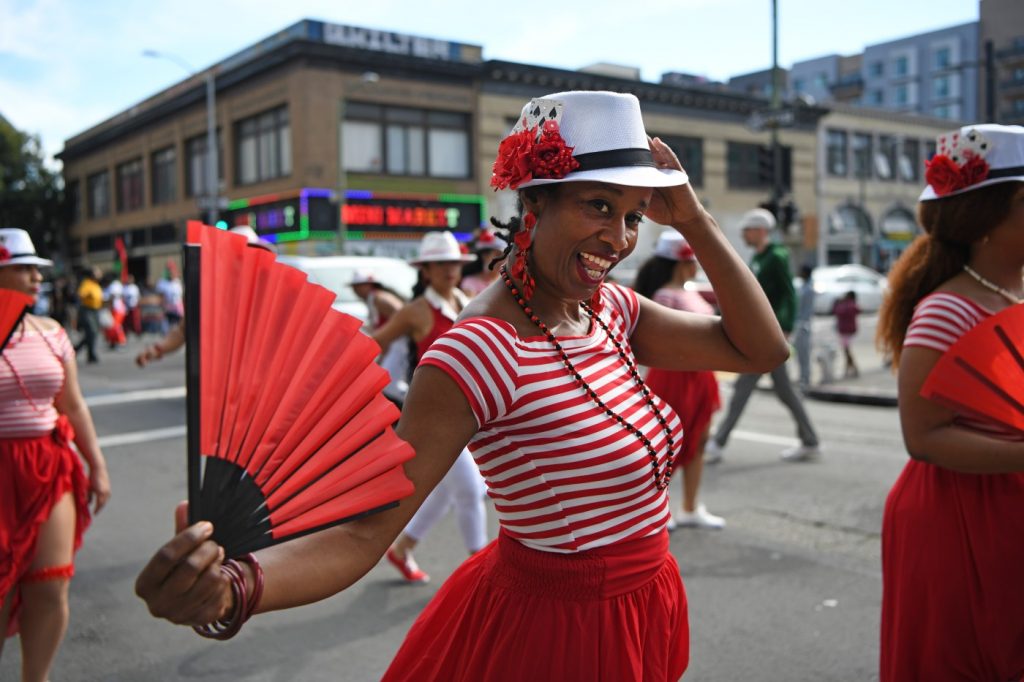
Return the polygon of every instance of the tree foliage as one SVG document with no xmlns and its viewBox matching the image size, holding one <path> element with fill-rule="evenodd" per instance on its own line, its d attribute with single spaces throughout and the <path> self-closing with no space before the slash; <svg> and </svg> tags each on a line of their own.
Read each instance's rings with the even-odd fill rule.
<svg viewBox="0 0 1024 682">
<path fill-rule="evenodd" d="M 19 227 L 29 232 L 38 251 L 43 255 L 63 261 L 66 233 L 71 217 L 60 174 L 46 167 L 45 156 L 39 137 L 17 129 L 0 114 L 0 227 Z"/>
</svg>

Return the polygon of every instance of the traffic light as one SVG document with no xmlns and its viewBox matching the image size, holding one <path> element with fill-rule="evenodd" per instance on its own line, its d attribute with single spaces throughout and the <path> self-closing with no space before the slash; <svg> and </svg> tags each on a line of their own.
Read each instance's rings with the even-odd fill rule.
<svg viewBox="0 0 1024 682">
<path fill-rule="evenodd" d="M 759 146 L 757 153 L 758 186 L 774 187 L 774 158 L 771 146 Z"/>
<path fill-rule="evenodd" d="M 798 208 L 792 200 L 787 200 L 780 207 L 779 223 L 784 232 L 788 232 L 790 226 L 800 221 L 800 213 Z"/>
</svg>

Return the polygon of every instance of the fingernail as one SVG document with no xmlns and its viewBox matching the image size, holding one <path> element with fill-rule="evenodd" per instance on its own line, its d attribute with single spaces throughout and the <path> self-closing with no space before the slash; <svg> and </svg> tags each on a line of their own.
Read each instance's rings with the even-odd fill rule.
<svg viewBox="0 0 1024 682">
<path fill-rule="evenodd" d="M 207 535 L 212 534 L 213 530 L 213 524 L 207 521 L 200 522 L 200 531 L 203 535 Z"/>
</svg>

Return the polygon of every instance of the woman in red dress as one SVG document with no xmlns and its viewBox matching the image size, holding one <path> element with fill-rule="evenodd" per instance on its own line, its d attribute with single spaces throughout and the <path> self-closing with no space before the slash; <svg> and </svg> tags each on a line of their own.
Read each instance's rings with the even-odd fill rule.
<svg viewBox="0 0 1024 682">
<path fill-rule="evenodd" d="M 97 513 L 110 497 L 110 485 L 104 459 L 98 445 L 91 417 L 79 390 L 74 352 L 63 328 L 52 319 L 26 315 L 0 354 L 0 570 L 0 624 L 10 636 L 20 631 L 23 682 L 45 681 L 68 623 L 68 586 L 74 571 L 73 558 L 90 520 L 89 501 Z M 37 256 L 27 232 L 13 228 L 0 229 L 0 288 L 13 289 L 37 297 L 42 279 L 39 268 L 53 263 Z M 87 479 L 78 454 L 70 447 L 73 441 L 90 466 Z"/>
<path fill-rule="evenodd" d="M 703 454 L 713 415 L 721 405 L 717 379 L 712 371 L 675 371 L 653 368 L 647 374 L 647 386 L 668 403 L 680 415 L 685 433 L 681 454 L 683 502 L 680 509 L 669 522 L 670 531 L 676 524 L 686 527 L 720 529 L 725 526 L 725 519 L 708 512 L 704 504 L 697 502 L 703 466 Z M 654 254 L 639 270 L 635 289 L 638 293 L 670 308 L 699 314 L 714 315 L 714 309 L 699 293 L 685 289 L 685 284 L 696 276 L 698 267 L 695 253 L 678 232 L 669 230 L 659 235 Z"/>
<path fill-rule="evenodd" d="M 468 559 L 443 585 L 412 628 L 383 679 L 460 681 L 547 680 L 675 681 L 683 675 L 689 661 L 689 628 L 685 591 L 664 530 L 670 515 L 666 491 L 682 437 L 681 420 L 641 381 L 637 364 L 683 370 L 767 371 L 788 355 L 784 336 L 756 279 L 700 204 L 670 147 L 646 135 L 637 98 L 610 92 L 564 92 L 527 102 L 517 125 L 501 145 L 491 181 L 496 189 L 516 189 L 523 208 L 510 222 L 509 268 L 463 310 L 456 324 L 433 343 L 416 368 L 397 431 L 417 452 L 405 466 L 416 492 L 392 509 L 258 552 L 261 569 L 247 563 L 226 577 L 209 522 L 185 527 L 154 556 L 135 584 L 153 614 L 180 624 L 205 625 L 221 618 L 231 628 L 243 621 L 251 601 L 234 595 L 264 587 L 256 612 L 289 607 L 330 596 L 357 580 L 377 562 L 466 446 L 481 468 L 501 526 L 499 538 Z M 699 255 L 721 303 L 721 318 L 670 310 L 607 280 L 613 268 L 634 249 L 643 216 L 682 232 Z"/>
<path fill-rule="evenodd" d="M 938 153 L 928 164 L 925 189 L 917 213 L 925 232 L 907 249 L 890 273 L 890 290 L 879 319 L 879 341 L 898 365 L 899 407 L 904 440 L 910 459 L 890 492 L 885 507 L 882 534 L 883 590 L 880 673 L 882 682 L 969 680 L 977 682 L 1024 679 L 1024 443 L 1024 434 L 952 410 L 920 396 L 922 386 L 940 357 L 957 339 L 986 317 L 1024 299 L 1024 128 L 976 124 L 938 138 Z"/>
</svg>

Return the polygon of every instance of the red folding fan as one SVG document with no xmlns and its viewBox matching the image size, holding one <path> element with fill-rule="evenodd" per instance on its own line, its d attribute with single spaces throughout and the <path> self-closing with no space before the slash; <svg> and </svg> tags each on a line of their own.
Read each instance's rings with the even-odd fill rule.
<svg viewBox="0 0 1024 682">
<path fill-rule="evenodd" d="M 0 288 L 0 351 L 4 349 L 11 336 L 23 317 L 31 308 L 34 301 L 31 296 L 15 290 Z"/>
<path fill-rule="evenodd" d="M 1013 305 L 986 319 L 964 334 L 940 359 L 932 369 L 921 391 L 923 397 L 939 402 L 962 414 L 991 421 L 1024 432 L 1024 306 Z"/>
<path fill-rule="evenodd" d="M 415 454 L 391 429 L 399 411 L 381 392 L 388 383 L 388 373 L 373 361 L 380 350 L 375 342 L 360 331 L 360 321 L 333 309 L 334 293 L 307 281 L 303 272 L 278 262 L 268 250 L 247 247 L 246 238 L 190 221 L 185 256 L 189 521 L 210 520 L 215 526 L 214 538 L 232 557 L 388 508 L 413 491 L 401 465 Z"/>
</svg>

